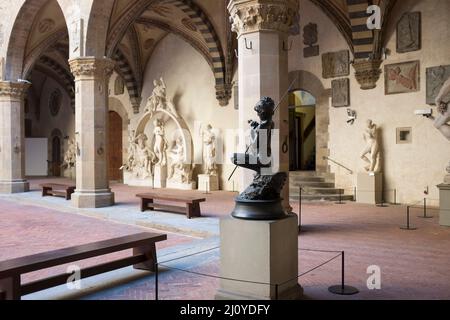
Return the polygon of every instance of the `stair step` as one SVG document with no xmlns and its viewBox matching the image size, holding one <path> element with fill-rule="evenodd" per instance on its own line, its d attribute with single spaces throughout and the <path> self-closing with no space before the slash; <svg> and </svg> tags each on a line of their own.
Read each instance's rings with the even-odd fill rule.
<svg viewBox="0 0 450 320">
<path fill-rule="evenodd" d="M 289 185 L 291 189 L 297 189 L 301 186 L 304 187 L 323 188 L 335 188 L 335 184 L 331 182 L 311 182 L 299 183 L 291 181 Z"/>
<path fill-rule="evenodd" d="M 315 194 L 313 195 L 302 195 L 302 201 L 337 201 L 341 198 L 342 201 L 352 201 L 354 196 L 350 195 L 344 195 L 340 196 L 339 194 Z M 290 200 L 293 201 L 298 201 L 299 199 L 299 195 L 290 195 Z"/>
<path fill-rule="evenodd" d="M 334 188 L 316 188 L 304 187 L 303 190 L 302 194 L 307 195 L 316 195 L 314 194 L 324 195 L 328 194 L 335 195 L 344 194 L 346 190 Z M 299 190 L 294 191 L 293 189 L 291 194 L 297 195 L 299 194 Z"/>
<path fill-rule="evenodd" d="M 294 177 L 289 180 L 292 181 L 300 183 L 317 182 L 326 182 L 325 178 L 321 177 Z"/>
</svg>

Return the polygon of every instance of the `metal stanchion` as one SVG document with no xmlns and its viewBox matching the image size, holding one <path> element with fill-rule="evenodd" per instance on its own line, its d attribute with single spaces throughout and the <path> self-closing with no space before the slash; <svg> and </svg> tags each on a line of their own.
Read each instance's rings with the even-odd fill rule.
<svg viewBox="0 0 450 320">
<path fill-rule="evenodd" d="M 419 218 L 428 219 L 433 218 L 433 216 L 427 216 L 427 200 L 428 199 L 424 198 L 423 207 L 423 216 L 418 216 Z"/>
<path fill-rule="evenodd" d="M 158 283 L 158 273 L 159 275 L 158 267 L 158 263 L 155 263 L 155 299 L 156 301 L 159 300 L 159 294 L 158 290 L 159 292 Z"/>
<path fill-rule="evenodd" d="M 298 228 L 299 232 L 301 231 L 302 227 L 302 187 L 299 187 L 299 224 Z"/>
<path fill-rule="evenodd" d="M 359 293 L 359 291 L 357 288 L 345 285 L 345 253 L 346 252 L 342 251 L 341 256 L 341 284 L 339 285 L 329 287 L 329 292 L 339 295 L 354 295 Z"/>
<path fill-rule="evenodd" d="M 357 189 L 358 188 L 354 187 L 354 192 L 353 201 L 356 202 L 357 200 Z"/>
<path fill-rule="evenodd" d="M 334 203 L 336 204 L 338 204 L 341 205 L 346 203 L 342 202 L 342 197 L 343 189 L 339 189 L 339 201 L 337 202 Z"/>
<path fill-rule="evenodd" d="M 407 206 L 407 222 L 406 226 L 400 227 L 400 229 L 405 230 L 417 230 L 417 228 L 413 227 L 410 226 L 410 208 L 411 207 Z"/>
<path fill-rule="evenodd" d="M 388 207 L 388 205 L 386 203 L 384 193 L 383 191 L 381 194 L 381 203 L 376 204 L 377 207 Z"/>
</svg>

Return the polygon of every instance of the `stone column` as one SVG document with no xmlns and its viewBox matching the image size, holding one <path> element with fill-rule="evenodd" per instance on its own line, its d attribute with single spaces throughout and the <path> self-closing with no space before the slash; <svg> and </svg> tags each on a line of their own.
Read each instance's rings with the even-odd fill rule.
<svg viewBox="0 0 450 320">
<path fill-rule="evenodd" d="M 298 0 L 231 0 L 228 9 L 233 20 L 232 30 L 238 34 L 239 58 L 239 128 L 245 130 L 249 129 L 248 120 L 255 119 L 256 115 L 253 109 L 262 96 L 270 96 L 277 104 L 289 88 L 288 77 L 288 53 L 289 45 L 288 41 L 289 31 L 293 24 L 298 13 Z M 272 150 L 278 166 L 277 171 L 289 172 L 289 150 L 288 97 L 285 98 L 274 116 L 275 126 L 279 134 L 276 140 Z M 241 172 L 240 188 L 246 188 L 252 180 L 253 176 L 252 172 L 245 170 Z M 281 196 L 286 200 L 284 206 L 290 210 L 288 180 Z"/>
<path fill-rule="evenodd" d="M 1 81 L 0 84 L 0 193 L 17 193 L 29 191 L 29 183 L 24 179 L 25 173 L 25 155 L 24 138 L 25 134 L 24 125 L 24 98 L 29 85 L 24 83 L 7 82 Z"/>
<path fill-rule="evenodd" d="M 113 71 L 114 61 L 105 58 L 81 57 L 69 61 L 71 70 L 75 78 L 75 119 L 77 156 L 76 167 L 76 190 L 72 197 L 72 202 L 75 207 L 82 208 L 94 208 L 110 206 L 114 204 L 114 195 L 109 188 L 108 165 L 108 101 L 108 86 L 109 78 Z"/>
</svg>

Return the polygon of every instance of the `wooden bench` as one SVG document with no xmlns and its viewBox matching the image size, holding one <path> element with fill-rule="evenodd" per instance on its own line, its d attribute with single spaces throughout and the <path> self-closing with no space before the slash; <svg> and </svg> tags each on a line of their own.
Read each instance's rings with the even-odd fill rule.
<svg viewBox="0 0 450 320">
<path fill-rule="evenodd" d="M 58 196 L 63 197 L 67 200 L 71 200 L 71 196 L 75 191 L 76 186 L 70 185 L 51 183 L 46 183 L 44 184 L 39 184 L 42 189 L 42 195 L 43 197 L 48 196 Z"/>
<path fill-rule="evenodd" d="M 21 275 L 40 270 L 60 265 L 113 253 L 129 249 L 133 249 L 133 254 L 128 257 L 113 261 L 82 269 L 80 275 L 81 279 L 133 265 L 134 269 L 148 270 L 154 272 L 157 261 L 155 243 L 161 241 L 166 240 L 167 236 L 163 234 L 147 233 L 141 233 L 132 235 L 101 241 L 91 243 L 33 255 L 0 262 L 0 300 L 20 300 L 21 296 L 36 292 L 67 283 L 68 279 L 74 274 L 66 273 L 24 284 L 21 283 Z"/>
<path fill-rule="evenodd" d="M 158 209 L 171 212 L 180 213 L 186 214 L 187 218 L 190 219 L 194 217 L 201 217 L 200 203 L 207 200 L 204 198 L 200 198 L 178 195 L 159 194 L 153 193 L 147 193 L 143 194 L 137 194 L 136 196 L 141 199 L 141 212 L 148 210 L 152 210 Z M 171 202 L 176 202 L 183 203 L 186 205 L 184 207 L 173 205 L 159 203 L 155 203 L 154 200 L 159 200 Z"/>
</svg>

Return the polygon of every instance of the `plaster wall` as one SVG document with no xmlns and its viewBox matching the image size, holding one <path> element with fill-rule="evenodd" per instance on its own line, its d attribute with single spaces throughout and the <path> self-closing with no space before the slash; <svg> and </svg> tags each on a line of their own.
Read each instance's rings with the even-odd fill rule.
<svg viewBox="0 0 450 320">
<path fill-rule="evenodd" d="M 358 119 L 353 126 L 346 124 L 347 117 L 346 108 L 334 108 L 328 105 L 329 123 L 328 129 L 329 133 L 328 145 L 330 157 L 355 171 L 353 175 L 329 162 L 330 169 L 335 175 L 338 186 L 351 189 L 356 183 L 356 174 L 363 171 L 363 163 L 360 159 L 360 154 L 364 147 L 362 133 L 367 119 L 372 119 L 381 129 L 385 197 L 388 202 L 393 198 L 393 189 L 397 190 L 397 200 L 403 203 L 415 202 L 424 197 L 424 190 L 429 188 L 429 199 L 438 199 L 438 190 L 435 186 L 442 183 L 446 167 L 450 157 L 450 143 L 433 126 L 431 121 L 419 116 L 414 115 L 414 110 L 426 108 L 426 67 L 450 64 L 450 40 L 450 21 L 447 16 L 450 9 L 450 1 L 422 0 L 405 0 L 398 4 L 393 12 L 388 26 L 386 47 L 392 52 L 382 66 L 393 63 L 415 60 L 420 60 L 420 92 L 408 94 L 385 95 L 383 72 L 375 90 L 362 91 L 353 74 L 353 67 L 350 76 L 351 108 L 357 111 Z M 302 27 L 310 22 L 318 23 L 320 54 L 349 48 L 347 44 L 329 18 L 308 0 L 302 0 L 300 10 Z M 396 24 L 403 13 L 410 11 L 422 11 L 422 50 L 404 54 L 396 54 Z M 290 54 L 290 71 L 306 70 L 318 76 L 326 89 L 331 87 L 331 79 L 326 80 L 322 78 L 321 56 L 304 59 L 302 51 L 303 46 L 301 37 L 295 37 L 293 49 Z M 396 144 L 396 129 L 401 127 L 412 127 L 412 144 Z M 319 129 L 317 133 L 319 141 L 322 133 Z"/>
</svg>

